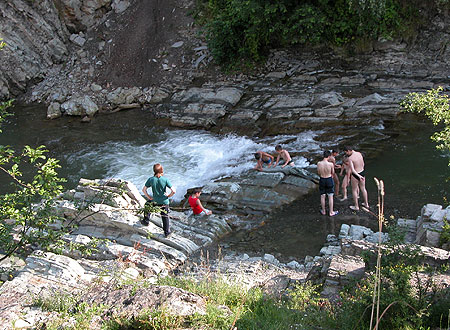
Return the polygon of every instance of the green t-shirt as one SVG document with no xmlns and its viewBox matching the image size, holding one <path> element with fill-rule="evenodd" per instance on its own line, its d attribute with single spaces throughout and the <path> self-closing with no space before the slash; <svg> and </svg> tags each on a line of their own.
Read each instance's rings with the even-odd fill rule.
<svg viewBox="0 0 450 330">
<path fill-rule="evenodd" d="M 154 201 L 158 204 L 164 204 L 168 205 L 169 203 L 169 198 L 165 195 L 166 189 L 166 187 L 171 188 L 172 186 L 169 180 L 163 176 L 159 177 L 159 178 L 155 176 L 151 177 L 146 181 L 145 186 L 152 189 L 152 196 Z"/>
</svg>

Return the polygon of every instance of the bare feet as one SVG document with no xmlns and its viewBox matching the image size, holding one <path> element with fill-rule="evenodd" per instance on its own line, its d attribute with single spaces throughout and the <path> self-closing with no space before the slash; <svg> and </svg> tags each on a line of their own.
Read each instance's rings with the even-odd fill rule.
<svg viewBox="0 0 450 330">
<path fill-rule="evenodd" d="M 330 217 L 337 215 L 339 212 L 340 211 L 334 211 L 334 212 L 329 214 Z"/>
<path fill-rule="evenodd" d="M 359 208 L 355 206 L 351 205 L 352 206 L 349 206 L 350 209 L 355 211 L 359 211 Z"/>
<path fill-rule="evenodd" d="M 321 215 L 326 215 L 326 211 L 322 210 L 320 210 Z"/>
</svg>

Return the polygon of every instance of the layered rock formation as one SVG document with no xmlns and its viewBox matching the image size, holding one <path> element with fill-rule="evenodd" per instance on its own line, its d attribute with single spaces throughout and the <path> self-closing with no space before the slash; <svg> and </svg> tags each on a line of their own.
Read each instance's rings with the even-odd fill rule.
<svg viewBox="0 0 450 330">
<path fill-rule="evenodd" d="M 252 75 L 224 75 L 211 64 L 211 56 L 206 45 L 198 36 L 186 14 L 191 4 L 181 0 L 164 3 L 160 9 L 154 2 L 107 0 L 52 1 L 31 2 L 15 0 L 1 5 L 0 11 L 5 18 L 0 25 L 0 30 L 7 44 L 2 54 L 0 77 L 0 97 L 17 96 L 31 86 L 25 100 L 35 102 L 42 102 L 48 105 L 48 118 L 56 118 L 62 115 L 92 116 L 99 111 L 114 111 L 139 107 L 149 110 L 149 115 L 166 120 L 167 124 L 179 127 L 204 128 L 224 133 L 232 131 L 247 134 L 269 134 L 294 133 L 312 127 L 364 124 L 379 125 L 394 118 L 398 112 L 398 102 L 408 91 L 421 91 L 439 86 L 450 86 L 449 76 L 448 21 L 438 15 L 414 41 L 381 41 L 374 43 L 371 52 L 355 56 L 337 54 L 323 49 L 307 50 L 273 51 L 264 65 L 254 71 Z M 132 39 L 123 28 L 134 16 L 137 21 L 127 26 Z M 145 16 L 154 15 L 154 20 L 146 21 Z M 138 53 L 132 54 L 126 50 L 128 46 Z M 156 44 L 140 46 L 144 41 Z"/>
<path fill-rule="evenodd" d="M 2 297 L 0 304 L 0 320 L 4 329 L 10 329 L 13 323 L 16 328 L 28 328 L 51 319 L 54 312 L 46 312 L 32 306 L 37 297 L 43 298 L 51 295 L 68 294 L 79 295 L 79 303 L 115 305 L 107 316 L 120 315 L 137 316 L 144 305 L 149 308 L 163 308 L 179 315 L 205 314 L 205 298 L 176 288 L 155 285 L 157 277 L 167 275 L 175 271 L 190 278 L 222 277 L 231 283 L 238 283 L 247 288 L 259 286 L 269 295 L 279 298 L 286 296 L 298 284 L 307 281 L 323 284 L 322 296 L 335 300 L 343 286 L 366 275 L 368 268 L 361 255 L 375 255 L 380 237 L 383 242 L 389 241 L 388 235 L 375 233 L 368 228 L 357 225 L 342 225 L 339 236 L 329 235 L 326 244 L 320 251 L 320 256 L 308 256 L 303 260 L 292 260 L 284 264 L 270 254 L 251 257 L 224 249 L 222 257 L 209 259 L 207 254 L 197 259 L 195 253 L 232 230 L 228 223 L 234 224 L 237 218 L 251 214 L 263 214 L 292 200 L 313 188 L 314 177 L 293 167 L 281 172 L 255 173 L 240 178 L 239 183 L 235 181 L 212 183 L 204 187 L 205 196 L 209 207 L 214 208 L 215 216 L 189 216 L 182 212 L 170 211 L 170 217 L 174 234 L 166 239 L 162 233 L 160 215 L 152 214 L 150 226 L 144 226 L 139 222 L 142 216 L 136 213 L 144 204 L 144 200 L 133 185 L 123 180 L 81 180 L 77 188 L 62 195 L 55 207 L 64 219 L 64 223 L 76 222 L 79 226 L 63 238 L 67 243 L 62 251 L 62 255 L 36 250 L 26 258 L 24 264 L 16 262 L 2 265 L 2 274 L 9 275 L 0 289 Z M 433 266 L 447 265 L 450 257 L 450 252 L 433 247 L 417 246 L 423 256 L 424 263 Z M 421 216 L 435 218 L 447 211 L 436 205 L 426 205 Z M 100 239 L 99 245 L 88 255 L 83 254 L 72 242 L 88 247 L 91 242 Z M 444 287 L 450 283 L 449 276 L 444 274 L 439 277 L 439 286 Z M 140 288 L 125 283 L 135 280 L 142 275 Z M 383 253 L 390 253 L 389 246 L 382 246 Z M 289 194 L 279 195 L 278 191 L 289 191 Z M 268 209 L 267 200 L 272 201 Z"/>
<path fill-rule="evenodd" d="M 16 263 L 2 264 L 2 280 L 9 280 L 0 289 L 1 296 L 9 298 L 1 303 L 0 320 L 4 325 L 16 320 L 25 327 L 49 316 L 41 314 L 37 317 L 32 308 L 23 309 L 22 301 L 29 303 L 39 295 L 43 297 L 62 291 L 76 293 L 86 289 L 96 277 L 108 283 L 119 279 L 136 278 L 140 273 L 152 282 L 159 276 L 164 276 L 188 261 L 189 257 L 232 230 L 228 223 L 244 227 L 245 219 L 241 216 L 257 213 L 261 215 L 301 196 L 316 187 L 314 182 L 300 177 L 315 177 L 304 171 L 293 168 L 276 173 L 256 173 L 241 179 L 241 184 L 229 182 L 212 183 L 204 188 L 206 200 L 216 213 L 209 216 L 195 216 L 172 210 L 169 215 L 173 234 L 168 239 L 163 235 L 161 219 L 158 214 L 151 214 L 149 226 L 143 226 L 140 221 L 143 215 L 138 213 L 146 203 L 134 185 L 126 181 L 116 179 L 102 180 L 91 180 L 81 179 L 76 189 L 68 191 L 55 203 L 55 208 L 65 221 L 56 226 L 74 224 L 78 226 L 62 238 L 66 243 L 61 255 L 36 251 L 26 258 L 24 266 Z M 153 288 L 139 291 L 138 297 L 156 297 L 162 301 L 147 301 L 148 305 L 165 306 L 176 311 L 185 310 L 191 313 L 205 311 L 202 298 L 171 289 Z M 82 298 L 90 302 L 105 303 L 120 295 L 126 299 L 127 290 L 115 293 L 112 299 L 107 293 L 99 296 L 94 289 L 92 294 Z M 155 295 L 155 291 L 165 292 L 175 301 L 171 304 L 162 297 Z M 137 310 L 132 304 L 120 311 L 133 315 Z M 73 248 L 75 244 L 91 250 L 89 254 L 82 253 L 80 248 Z M 283 191 L 290 191 L 287 195 L 276 193 L 277 188 L 281 183 Z M 183 301 L 198 301 L 198 305 L 187 304 L 184 308 Z M 268 209 L 267 198 L 271 199 Z M 267 260 L 273 260 L 267 255 Z"/>
</svg>

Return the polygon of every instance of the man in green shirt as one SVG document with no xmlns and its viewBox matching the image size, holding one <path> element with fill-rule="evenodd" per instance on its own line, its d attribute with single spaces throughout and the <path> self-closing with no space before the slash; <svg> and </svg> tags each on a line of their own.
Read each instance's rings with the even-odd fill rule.
<svg viewBox="0 0 450 330">
<path fill-rule="evenodd" d="M 162 220 L 164 233 L 165 237 L 167 237 L 171 234 L 170 229 L 169 218 L 168 214 L 169 210 L 169 198 L 175 194 L 175 193 L 170 182 L 167 178 L 163 177 L 163 168 L 161 164 L 156 164 L 153 166 L 154 176 L 149 178 L 146 182 L 142 190 L 144 194 L 148 199 L 150 203 L 156 204 L 161 210 L 160 212 Z M 149 214 L 144 214 L 144 219 L 140 222 L 146 226 L 149 224 Z M 152 196 L 148 195 L 147 188 L 151 188 L 152 192 Z M 171 192 L 166 196 L 166 188 L 169 188 Z"/>
</svg>

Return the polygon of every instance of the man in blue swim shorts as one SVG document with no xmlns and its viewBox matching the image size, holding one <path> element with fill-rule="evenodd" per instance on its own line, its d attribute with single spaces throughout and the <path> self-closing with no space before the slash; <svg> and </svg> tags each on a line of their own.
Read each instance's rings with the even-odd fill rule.
<svg viewBox="0 0 450 330">
<path fill-rule="evenodd" d="M 257 151 L 259 152 L 254 153 L 255 159 L 257 160 L 257 164 L 255 168 L 256 170 L 261 171 L 263 170 L 263 164 L 269 165 L 268 166 L 269 169 L 272 165 L 274 161 L 274 157 L 271 155 L 267 153 L 262 151 Z"/>
</svg>

